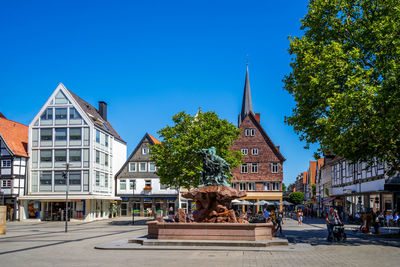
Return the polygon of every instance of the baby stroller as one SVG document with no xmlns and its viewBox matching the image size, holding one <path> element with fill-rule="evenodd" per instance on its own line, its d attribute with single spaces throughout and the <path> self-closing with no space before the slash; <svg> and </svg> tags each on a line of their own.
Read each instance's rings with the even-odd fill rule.
<svg viewBox="0 0 400 267">
<path fill-rule="evenodd" d="M 331 236 L 328 237 L 329 241 L 339 241 L 337 242 L 343 241 L 343 242 L 347 240 L 347 236 L 345 232 L 344 231 L 344 225 L 342 224 L 335 224 L 333 227 L 332 231 Z"/>
</svg>

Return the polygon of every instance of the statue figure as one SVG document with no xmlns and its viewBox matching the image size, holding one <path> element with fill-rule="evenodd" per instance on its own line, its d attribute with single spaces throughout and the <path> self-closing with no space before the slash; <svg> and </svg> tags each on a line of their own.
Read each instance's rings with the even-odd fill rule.
<svg viewBox="0 0 400 267">
<path fill-rule="evenodd" d="M 208 149 L 202 149 L 197 152 L 199 155 L 203 157 L 203 171 L 201 172 L 202 176 L 202 186 L 210 186 L 217 185 L 230 186 L 228 182 L 229 178 L 227 174 L 230 169 L 230 165 L 221 157 L 217 155 L 215 147 L 212 147 Z"/>
</svg>

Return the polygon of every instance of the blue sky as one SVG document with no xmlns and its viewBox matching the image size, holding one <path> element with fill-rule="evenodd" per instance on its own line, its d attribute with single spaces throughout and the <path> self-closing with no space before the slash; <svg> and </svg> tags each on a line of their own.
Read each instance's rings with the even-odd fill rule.
<svg viewBox="0 0 400 267">
<path fill-rule="evenodd" d="M 266 1 L 148 1 L 1 1 L 0 6 L 0 111 L 8 118 L 28 125 L 60 81 L 72 91 L 96 107 L 99 100 L 108 102 L 108 119 L 128 143 L 129 154 L 146 132 L 157 136 L 156 131 L 170 123 L 172 115 L 183 110 L 194 114 L 199 106 L 203 111 L 212 110 L 236 124 L 242 98 L 245 74 L 246 53 L 249 59 L 249 69 L 254 111 L 261 114 L 261 123 L 275 144 L 280 145 L 282 154 L 288 159 L 284 165 L 284 182 L 288 184 L 294 181 L 297 174 L 308 168 L 308 161 L 312 159 L 313 150 L 303 150 L 304 145 L 290 127 L 284 124 L 284 116 L 290 115 L 295 102 L 283 88 L 282 77 L 290 72 L 290 58 L 287 51 L 289 44 L 287 36 L 301 36 L 300 19 L 306 14 L 308 1 L 295 0 Z"/>
</svg>

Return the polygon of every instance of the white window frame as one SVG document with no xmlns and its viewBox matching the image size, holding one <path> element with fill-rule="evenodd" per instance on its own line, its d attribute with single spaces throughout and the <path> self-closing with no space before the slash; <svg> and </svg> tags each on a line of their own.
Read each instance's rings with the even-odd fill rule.
<svg viewBox="0 0 400 267">
<path fill-rule="evenodd" d="M 258 151 L 259 153 L 258 149 L 259 148 L 252 148 L 252 155 L 258 155 Z"/>
<path fill-rule="evenodd" d="M 142 150 L 142 155 L 148 155 L 149 153 L 149 148 L 147 147 L 143 147 Z"/>
<path fill-rule="evenodd" d="M 250 129 L 245 129 L 245 136 L 250 136 Z"/>
<path fill-rule="evenodd" d="M 239 185 L 239 190 L 241 191 L 245 191 L 246 189 L 246 183 L 244 182 L 240 182 Z"/>
<path fill-rule="evenodd" d="M 149 162 L 148 165 L 148 171 L 151 172 L 155 172 L 156 171 L 156 167 L 154 162 Z M 151 167 L 152 163 L 154 165 L 154 169 L 152 171 Z"/>
<path fill-rule="evenodd" d="M 278 173 L 279 172 L 279 168 L 278 163 L 271 163 L 271 173 Z"/>
<path fill-rule="evenodd" d="M 1 163 L 2 163 L 1 166 L 5 168 L 10 168 L 11 166 L 11 160 L 9 159 L 5 159 L 7 160 L 2 160 Z"/>
<path fill-rule="evenodd" d="M 257 163 L 251 163 L 251 173 L 258 173 L 258 169 L 259 165 L 258 167 L 259 164 Z M 253 171 L 253 167 L 257 168 L 255 169 L 257 170 Z"/>
<path fill-rule="evenodd" d="M 263 187 L 265 192 L 266 191 L 271 191 L 271 183 L 269 182 L 264 182 Z"/>
<path fill-rule="evenodd" d="M 137 172 L 137 163 L 135 162 L 129 162 L 128 167 L 128 172 Z M 132 169 L 132 166 L 134 166 L 134 169 Z"/>
<path fill-rule="evenodd" d="M 147 186 L 152 187 L 152 180 L 150 179 L 146 179 L 145 182 L 145 188 Z M 149 184 L 148 186 L 148 182 L 150 182 Z"/>
<path fill-rule="evenodd" d="M 248 191 L 255 191 L 255 182 L 248 182 Z"/>
<path fill-rule="evenodd" d="M 255 129 L 253 128 L 251 129 L 250 130 L 250 136 L 255 136 Z"/>
<path fill-rule="evenodd" d="M 6 180 L 2 180 L 1 187 L 3 188 L 7 188 L 11 187 L 11 179 L 4 179 Z"/>
<path fill-rule="evenodd" d="M 120 190 L 123 191 L 121 190 L 125 191 L 127 189 L 126 184 L 126 180 L 124 179 L 120 179 Z M 125 188 L 122 188 L 121 185 L 124 184 Z"/>
<path fill-rule="evenodd" d="M 241 173 L 248 173 L 248 165 L 249 164 L 245 163 L 241 165 Z M 244 168 L 246 168 L 246 171 L 244 171 Z"/>
<path fill-rule="evenodd" d="M 146 162 L 140 162 L 138 163 L 139 167 L 139 172 L 147 172 L 147 166 Z M 143 171 L 141 168 L 142 164 L 144 164 L 145 168 Z"/>
<path fill-rule="evenodd" d="M 241 154 L 244 155 L 248 155 L 248 149 L 246 148 L 242 148 L 241 150 Z"/>
</svg>

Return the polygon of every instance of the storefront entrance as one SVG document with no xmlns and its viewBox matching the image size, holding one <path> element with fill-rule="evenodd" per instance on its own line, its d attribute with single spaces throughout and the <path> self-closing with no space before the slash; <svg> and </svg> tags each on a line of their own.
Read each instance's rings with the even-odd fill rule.
<svg viewBox="0 0 400 267">
<path fill-rule="evenodd" d="M 66 207 L 65 202 L 42 202 L 42 209 L 43 213 L 41 219 L 47 221 L 65 221 L 66 216 Z M 85 211 L 85 200 L 78 200 L 74 201 L 68 202 L 68 211 L 69 209 L 68 219 L 83 219 Z"/>
</svg>

